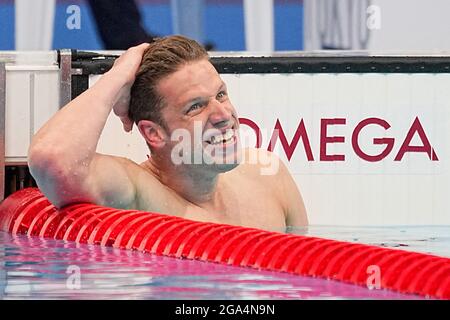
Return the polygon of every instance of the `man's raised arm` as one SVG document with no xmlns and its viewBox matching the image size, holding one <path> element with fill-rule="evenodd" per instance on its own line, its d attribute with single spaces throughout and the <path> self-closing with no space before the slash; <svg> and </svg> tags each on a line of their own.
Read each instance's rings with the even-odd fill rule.
<svg viewBox="0 0 450 320">
<path fill-rule="evenodd" d="M 106 205 L 109 199 L 114 199 L 119 206 L 125 206 L 134 199 L 134 187 L 126 169 L 129 164 L 126 159 L 98 154 L 96 149 L 101 133 L 112 109 L 120 118 L 126 131 L 130 131 L 133 124 L 128 116 L 129 93 L 144 52 L 148 44 L 143 44 L 126 51 L 114 64 L 113 68 L 102 76 L 95 85 L 73 100 L 54 115 L 36 134 L 33 138 L 28 153 L 28 163 L 32 174 L 40 188 L 53 204 L 59 207 L 72 202 L 86 201 Z"/>
</svg>

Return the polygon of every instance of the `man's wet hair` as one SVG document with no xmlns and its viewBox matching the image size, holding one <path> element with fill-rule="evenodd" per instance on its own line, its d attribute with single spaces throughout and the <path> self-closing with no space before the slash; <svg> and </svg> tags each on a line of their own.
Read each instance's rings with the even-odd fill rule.
<svg viewBox="0 0 450 320">
<path fill-rule="evenodd" d="M 161 112 L 165 104 L 164 99 L 157 90 L 157 86 L 160 80 L 178 70 L 187 63 L 209 58 L 208 54 L 204 47 L 194 40 L 178 35 L 174 35 L 161 38 L 156 38 L 145 51 L 130 94 L 129 118 L 136 124 L 141 120 L 150 120 L 168 129 L 162 118 Z"/>
</svg>

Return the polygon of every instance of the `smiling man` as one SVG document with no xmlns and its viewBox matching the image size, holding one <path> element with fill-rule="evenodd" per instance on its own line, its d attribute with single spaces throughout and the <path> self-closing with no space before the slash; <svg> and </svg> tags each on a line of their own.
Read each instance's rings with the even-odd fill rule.
<svg viewBox="0 0 450 320">
<path fill-rule="evenodd" d="M 41 190 L 58 207 L 75 202 L 90 202 L 111 207 L 143 210 L 175 215 L 194 220 L 232 224 L 284 232 L 286 226 L 303 226 L 307 224 L 306 212 L 300 192 L 287 169 L 273 153 L 259 149 L 240 149 L 238 114 L 230 101 L 226 85 L 209 60 L 207 52 L 195 41 L 179 36 L 171 36 L 128 49 L 115 63 L 111 70 L 104 74 L 98 82 L 55 114 L 36 134 L 29 149 L 29 167 Z M 120 118 L 126 131 L 130 131 L 135 123 L 149 148 L 152 155 L 144 163 L 138 164 L 126 158 L 96 153 L 97 144 L 111 109 Z M 268 161 L 277 164 L 270 174 L 263 174 Z"/>
</svg>

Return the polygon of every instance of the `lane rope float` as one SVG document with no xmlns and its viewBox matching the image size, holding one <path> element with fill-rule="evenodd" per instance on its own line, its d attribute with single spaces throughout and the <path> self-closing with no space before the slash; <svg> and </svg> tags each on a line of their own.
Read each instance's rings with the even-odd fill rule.
<svg viewBox="0 0 450 320">
<path fill-rule="evenodd" d="M 154 254 L 172 257 L 198 260 L 251 268 L 283 272 L 305 276 L 310 276 L 336 280 L 363 286 L 374 285 L 368 281 L 374 266 L 379 268 L 380 288 L 408 294 L 415 294 L 438 299 L 450 299 L 450 259 L 434 255 L 314 237 L 279 233 L 250 228 L 222 224 L 199 222 L 165 214 L 111 208 L 85 203 L 80 203 L 67 206 L 59 210 L 36 188 L 26 188 L 11 195 L 0 204 L 0 230 L 12 233 L 108 246 L 124 249 L 132 249 Z"/>
</svg>

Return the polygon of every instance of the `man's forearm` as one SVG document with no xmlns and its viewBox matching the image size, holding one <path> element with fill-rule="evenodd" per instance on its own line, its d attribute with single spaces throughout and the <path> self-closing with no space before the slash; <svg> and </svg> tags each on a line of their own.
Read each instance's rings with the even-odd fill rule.
<svg viewBox="0 0 450 320">
<path fill-rule="evenodd" d="M 39 187 L 52 202 L 58 206 L 74 202 L 104 202 L 108 195 L 119 193 L 112 182 L 116 177 L 120 181 L 128 182 L 124 189 L 133 190 L 125 169 L 112 157 L 96 155 L 97 144 L 111 110 L 118 116 L 124 125 L 124 129 L 131 130 L 132 122 L 127 118 L 128 113 L 130 89 L 133 83 L 144 52 L 149 44 L 143 44 L 129 49 L 115 60 L 113 67 L 98 80 L 96 84 L 58 111 L 35 135 L 31 143 L 28 154 L 28 162 L 30 170 Z M 127 193 L 120 199 L 133 199 L 133 191 Z"/>
<path fill-rule="evenodd" d="M 86 91 L 68 104 L 59 111 L 37 132 L 32 141 L 29 151 L 29 157 L 37 156 L 37 158 L 47 155 L 57 156 L 57 160 L 72 166 L 78 164 L 86 167 L 94 155 L 102 131 L 105 125 L 106 121 L 124 86 L 124 82 L 114 74 L 110 73 L 106 73 L 94 86 Z"/>
</svg>

